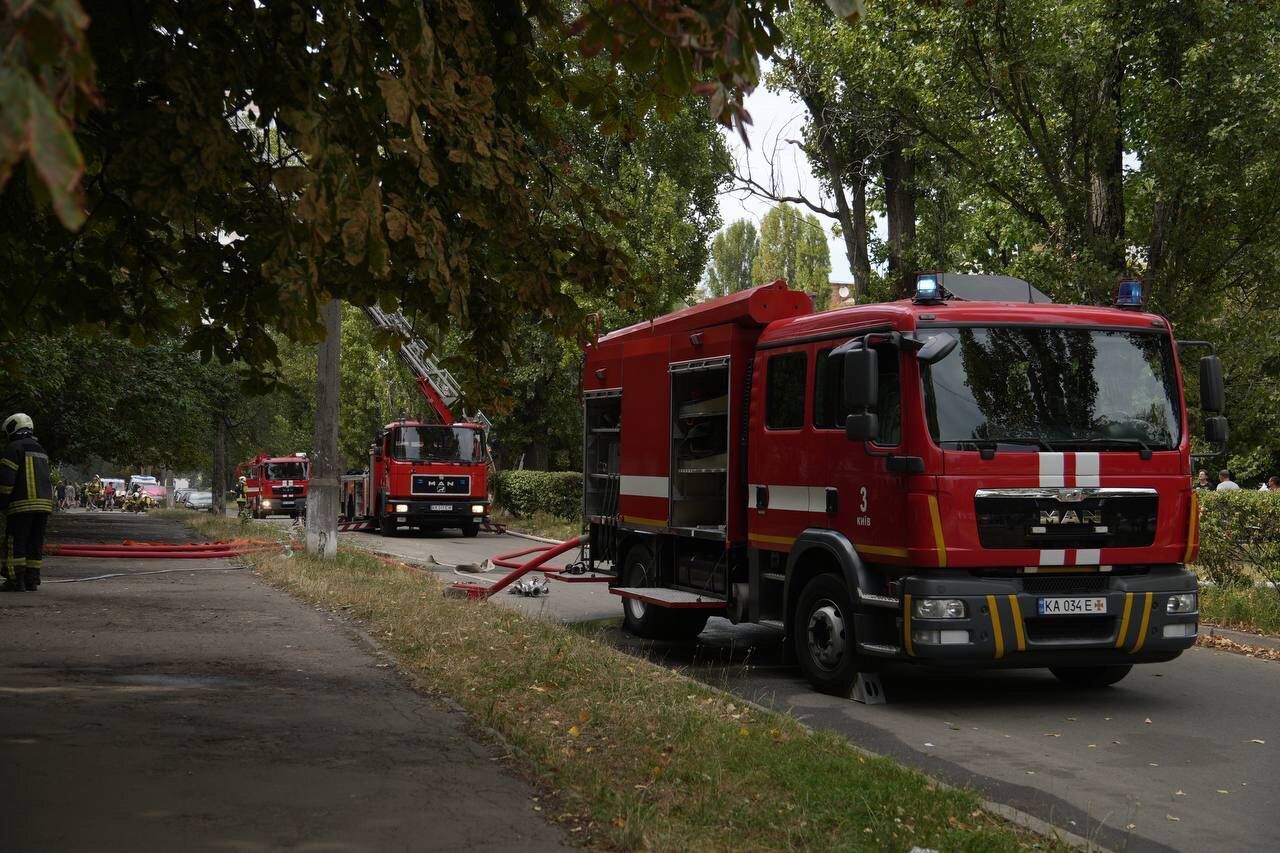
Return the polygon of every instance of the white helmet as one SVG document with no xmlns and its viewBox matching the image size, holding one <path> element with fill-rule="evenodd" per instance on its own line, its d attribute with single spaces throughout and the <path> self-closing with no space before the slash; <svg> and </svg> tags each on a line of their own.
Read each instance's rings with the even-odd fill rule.
<svg viewBox="0 0 1280 853">
<path fill-rule="evenodd" d="M 32 419 L 27 415 L 23 413 L 15 413 L 5 420 L 3 424 L 3 429 L 6 436 L 12 437 L 21 430 L 33 431 L 34 427 Z"/>
</svg>

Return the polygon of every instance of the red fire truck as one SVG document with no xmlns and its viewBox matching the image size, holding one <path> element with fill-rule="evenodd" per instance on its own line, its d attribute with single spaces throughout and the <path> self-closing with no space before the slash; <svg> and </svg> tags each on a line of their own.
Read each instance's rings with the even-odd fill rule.
<svg viewBox="0 0 1280 853">
<path fill-rule="evenodd" d="M 486 442 L 487 421 L 482 414 L 456 421 L 452 409 L 462 395 L 456 380 L 431 357 L 426 345 L 399 312 L 388 313 L 375 306 L 364 309 L 373 326 L 401 337 L 400 355 L 440 423 L 403 419 L 384 425 L 370 446 L 368 470 L 342 477 L 342 514 L 359 527 L 373 526 L 384 536 L 392 536 L 402 525 L 426 529 L 459 528 L 465 537 L 477 536 L 489 513 L 488 477 L 489 455 Z"/>
<path fill-rule="evenodd" d="M 260 453 L 251 460 L 237 466 L 237 477 L 245 477 L 244 490 L 246 503 L 254 518 L 264 518 L 273 515 L 287 515 L 295 517 L 304 514 L 309 474 L 309 462 L 305 453 L 279 457 L 266 453 Z"/>
<path fill-rule="evenodd" d="M 587 347 L 584 370 L 584 502 L 592 564 L 609 564 L 611 591 L 623 599 L 625 627 L 640 636 L 672 638 L 697 634 L 711 615 L 780 627 L 809 680 L 818 689 L 848 695 L 858 676 L 889 660 L 953 666 L 1046 667 L 1070 685 L 1101 686 L 1119 681 L 1135 663 L 1169 661 L 1194 643 L 1198 628 L 1197 581 L 1187 567 L 1198 551 L 1197 504 L 1190 487 L 1190 439 L 1178 352 L 1206 342 L 1176 341 L 1167 319 L 1144 311 L 1142 282 L 1121 282 L 1115 307 L 1058 306 L 1023 281 L 1006 277 L 920 274 L 915 299 L 814 313 L 810 298 L 778 281 L 614 332 Z M 1207 441 L 1226 443 L 1221 366 L 1212 353 L 1200 359 L 1200 391 Z"/>
<path fill-rule="evenodd" d="M 472 423 L 433 424 L 404 420 L 386 424 L 370 448 L 369 472 L 345 479 L 345 513 L 350 519 L 361 515 L 371 520 L 382 535 L 391 536 L 401 525 L 427 529 L 460 528 L 465 537 L 476 537 L 488 513 L 487 453 L 483 425 Z"/>
</svg>

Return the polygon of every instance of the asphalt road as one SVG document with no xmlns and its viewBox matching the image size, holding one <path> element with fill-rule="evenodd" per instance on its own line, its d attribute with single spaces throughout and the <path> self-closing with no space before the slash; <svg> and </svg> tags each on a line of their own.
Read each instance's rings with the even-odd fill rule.
<svg viewBox="0 0 1280 853">
<path fill-rule="evenodd" d="M 341 616 L 311 608 L 224 560 L 77 560 L 53 557 L 46 563 L 40 592 L 0 596 L 0 851 L 273 850 L 560 850 L 567 845 L 562 831 L 535 813 L 534 790 L 505 767 L 500 752 L 473 737 L 466 716 L 409 684 L 371 642 Z M 72 512 L 55 516 L 53 530 L 62 541 L 184 540 L 180 525 L 145 518 Z"/>
<path fill-rule="evenodd" d="M 1099 691 L 1069 690 L 1044 670 L 942 673 L 902 666 L 883 675 L 887 705 L 869 706 L 812 693 L 796 669 L 783 663 L 779 633 L 770 629 L 713 619 L 697 643 L 683 646 L 641 642 L 613 630 L 615 643 L 757 702 L 790 712 L 812 726 L 840 732 L 862 747 L 894 757 L 949 782 L 973 787 L 995 802 L 1010 805 L 1117 851 L 1280 850 L 1280 664 L 1196 647 L 1173 662 L 1139 667 L 1117 686 Z M 441 576 L 456 577 L 450 566 L 533 545 L 517 537 L 485 535 L 470 541 L 441 534 L 404 534 L 387 540 L 372 534 L 342 534 L 350 543 L 421 562 L 436 559 Z M 538 600 L 499 594 L 498 603 L 563 621 L 620 617 L 620 603 L 601 586 L 552 583 L 552 595 Z"/>
</svg>

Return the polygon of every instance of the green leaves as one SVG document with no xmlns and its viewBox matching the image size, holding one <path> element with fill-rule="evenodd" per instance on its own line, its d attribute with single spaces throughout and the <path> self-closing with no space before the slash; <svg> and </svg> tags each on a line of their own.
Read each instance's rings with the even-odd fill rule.
<svg viewBox="0 0 1280 853">
<path fill-rule="evenodd" d="M 95 97 L 93 66 L 85 51 L 83 33 L 89 21 L 76 0 L 41 3 L 6 0 L 0 23 L 0 115 L 0 190 L 4 189 L 16 165 L 27 158 L 34 173 L 30 189 L 36 199 L 50 203 L 63 228 L 78 229 L 84 220 L 79 183 L 85 168 L 83 156 L 71 132 L 71 124 L 78 111 Z"/>
</svg>

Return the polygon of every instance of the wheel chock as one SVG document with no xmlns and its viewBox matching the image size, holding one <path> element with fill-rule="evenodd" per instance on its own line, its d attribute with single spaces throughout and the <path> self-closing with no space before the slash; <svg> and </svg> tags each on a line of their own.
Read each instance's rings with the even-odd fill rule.
<svg viewBox="0 0 1280 853">
<path fill-rule="evenodd" d="M 879 675 L 875 673 L 858 672 L 856 679 L 852 696 L 853 700 L 866 705 L 874 705 L 885 704 L 886 700 Z"/>
</svg>

